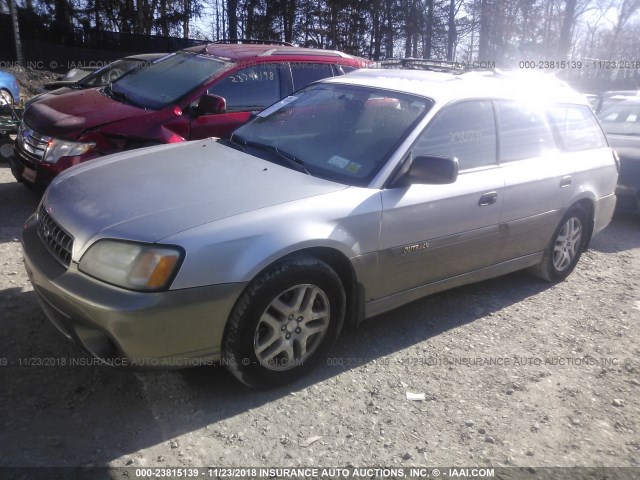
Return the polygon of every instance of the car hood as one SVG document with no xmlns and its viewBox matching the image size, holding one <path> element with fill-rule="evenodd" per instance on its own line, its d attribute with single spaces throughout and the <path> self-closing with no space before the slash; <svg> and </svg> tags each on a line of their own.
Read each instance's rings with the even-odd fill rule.
<svg viewBox="0 0 640 480">
<path fill-rule="evenodd" d="M 77 260 L 87 246 L 98 238 L 121 238 L 153 243 L 185 230 L 214 221 L 271 206 L 346 189 L 345 185 L 324 180 L 289 169 L 222 145 L 214 139 L 204 140 L 142 149 L 97 159 L 70 169 L 55 179 L 46 192 L 43 201 L 46 209 L 57 222 L 74 237 L 73 259 Z"/>
<path fill-rule="evenodd" d="M 611 146 L 616 150 L 621 149 L 640 150 L 640 136 L 636 135 L 607 134 L 607 137 Z"/>
<path fill-rule="evenodd" d="M 49 91 L 45 91 L 30 98 L 26 103 L 26 107 L 30 106 L 33 103 L 47 99 L 56 96 L 78 91 L 78 90 L 73 88 L 67 87 L 59 88 Z"/>
<path fill-rule="evenodd" d="M 127 104 L 116 101 L 103 94 L 97 89 L 87 89 L 73 92 L 62 95 L 52 95 L 29 105 L 24 114 L 24 120 L 32 128 L 42 134 L 58 138 L 75 139 L 86 130 L 143 114 L 144 110 Z"/>
<path fill-rule="evenodd" d="M 640 162 L 640 136 L 632 135 L 624 135 L 609 134 L 607 135 L 610 144 L 616 151 L 622 161 L 627 161 Z"/>
<path fill-rule="evenodd" d="M 14 98 L 15 103 L 19 103 L 20 100 L 19 95 L 19 88 L 16 77 L 10 73 L 2 71 L 0 71 L 0 88 L 5 88 L 9 89 L 11 93 Z"/>
</svg>

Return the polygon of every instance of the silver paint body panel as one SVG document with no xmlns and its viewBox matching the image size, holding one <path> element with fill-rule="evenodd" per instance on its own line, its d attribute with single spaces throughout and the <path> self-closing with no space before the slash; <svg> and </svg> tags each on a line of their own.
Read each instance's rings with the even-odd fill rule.
<svg viewBox="0 0 640 480">
<path fill-rule="evenodd" d="M 460 172 L 456 182 L 448 185 L 415 185 L 399 188 L 385 188 L 399 164 L 409 156 L 411 144 L 433 117 L 452 100 L 462 98 L 493 98 L 488 86 L 466 94 L 456 90 L 456 81 L 447 83 L 437 75 L 428 81 L 413 73 L 400 79 L 398 72 L 363 72 L 326 81 L 384 88 L 427 96 L 432 89 L 443 85 L 431 111 L 419 123 L 366 188 L 348 186 L 307 175 L 226 147 L 213 139 L 135 150 L 89 162 L 68 170 L 54 180 L 42 200 L 49 215 L 74 238 L 71 270 L 61 275 L 49 274 L 31 234 L 23 241 L 27 263 L 36 291 L 44 292 L 60 310 L 83 311 L 81 322 L 109 335 L 120 348 L 120 354 L 134 356 L 141 352 L 162 352 L 162 344 L 151 350 L 137 346 L 130 336 L 144 333 L 123 327 L 131 318 L 131 310 L 104 312 L 111 304 L 102 301 L 104 295 L 117 299 L 117 287 L 105 287 L 77 270 L 77 263 L 95 241 L 106 238 L 182 246 L 187 255 L 168 292 L 161 293 L 175 299 L 185 290 L 210 296 L 212 287 L 225 300 L 221 308 L 212 308 L 212 318 L 206 318 L 204 298 L 199 304 L 192 325 L 216 324 L 206 342 L 197 342 L 195 349 L 209 357 L 217 357 L 229 312 L 245 285 L 276 260 L 305 249 L 328 249 L 349 262 L 364 295 L 365 317 L 370 317 L 436 291 L 495 276 L 537 264 L 563 214 L 575 203 L 583 200 L 593 206 L 594 234 L 609 224 L 615 203 L 616 168 L 610 148 L 570 153 L 552 152 L 542 157 Z M 498 194 L 495 204 L 480 206 L 478 200 L 489 191 Z M 511 92 L 497 87 L 493 93 L 495 98 L 510 98 Z M 68 288 L 65 279 L 73 279 L 74 288 Z M 577 95 L 566 101 L 582 103 Z M 167 347 L 173 357 L 182 353 Z M 170 330 L 162 341 L 170 343 Z M 153 309 L 144 311 L 145 316 L 153 315 Z M 108 330 L 117 323 L 119 331 Z"/>
</svg>

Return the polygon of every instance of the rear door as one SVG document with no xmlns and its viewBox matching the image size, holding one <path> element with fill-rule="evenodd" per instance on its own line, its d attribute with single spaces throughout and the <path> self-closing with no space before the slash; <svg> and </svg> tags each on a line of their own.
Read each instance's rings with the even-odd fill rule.
<svg viewBox="0 0 640 480">
<path fill-rule="evenodd" d="M 498 226 L 503 199 L 504 181 L 496 159 L 496 135 L 493 109 L 491 100 L 475 100 L 461 102 L 444 107 L 429 124 L 413 146 L 412 155 L 444 155 L 458 158 L 460 172 L 456 182 L 448 185 L 413 185 L 406 187 L 382 190 L 383 213 L 379 251 L 379 277 L 374 298 L 383 297 L 476 270 L 491 265 L 494 261 L 498 244 Z"/>
<path fill-rule="evenodd" d="M 496 108 L 498 121 L 499 159 L 504 171 L 505 183 L 504 207 L 500 222 L 501 239 L 500 260 L 507 260 L 541 251 L 546 247 L 566 210 L 584 187 L 598 191 L 606 191 L 606 186 L 600 188 L 595 185 L 605 179 L 593 171 L 602 165 L 602 150 L 607 148 L 606 141 L 588 106 L 582 105 L 559 104 L 545 107 L 544 111 L 533 106 L 518 102 L 496 101 Z"/>
<path fill-rule="evenodd" d="M 546 246 L 559 222 L 564 208 L 571 198 L 574 186 L 571 165 L 564 157 L 558 148 L 545 111 L 536 105 L 521 102 L 504 100 L 495 102 L 498 123 L 499 153 L 498 157 L 504 173 L 505 187 L 503 212 L 500 220 L 501 242 L 498 261 L 504 261 L 540 251 Z"/>
</svg>

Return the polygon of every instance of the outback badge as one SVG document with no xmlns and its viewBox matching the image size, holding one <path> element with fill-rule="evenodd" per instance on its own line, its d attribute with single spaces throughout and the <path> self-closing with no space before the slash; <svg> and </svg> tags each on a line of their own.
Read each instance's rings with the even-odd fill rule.
<svg viewBox="0 0 640 480">
<path fill-rule="evenodd" d="M 425 250 L 430 247 L 428 242 L 421 242 L 423 243 L 419 243 L 406 246 L 403 249 L 402 254 L 406 254 L 415 253 L 419 251 Z"/>
</svg>

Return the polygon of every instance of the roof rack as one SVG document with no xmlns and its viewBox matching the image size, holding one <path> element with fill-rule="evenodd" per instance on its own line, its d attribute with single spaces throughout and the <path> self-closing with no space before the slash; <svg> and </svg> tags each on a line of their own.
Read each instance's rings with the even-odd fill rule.
<svg viewBox="0 0 640 480">
<path fill-rule="evenodd" d="M 333 50 L 311 49 L 302 47 L 295 50 L 280 50 L 277 48 L 269 49 L 258 55 L 261 56 L 271 56 L 284 55 L 293 56 L 297 55 L 304 56 L 321 56 L 325 57 L 329 56 L 347 58 L 352 58 L 350 55 L 343 52 Z"/>
<path fill-rule="evenodd" d="M 221 39 L 211 43 L 218 44 L 252 44 L 269 45 L 294 46 L 292 43 L 283 41 L 275 40 L 248 39 Z"/>
<path fill-rule="evenodd" d="M 379 62 L 381 68 L 390 69 L 400 69 L 423 70 L 460 74 L 470 71 L 468 67 L 465 63 L 432 59 L 409 58 L 393 58 L 385 60 Z"/>
</svg>

